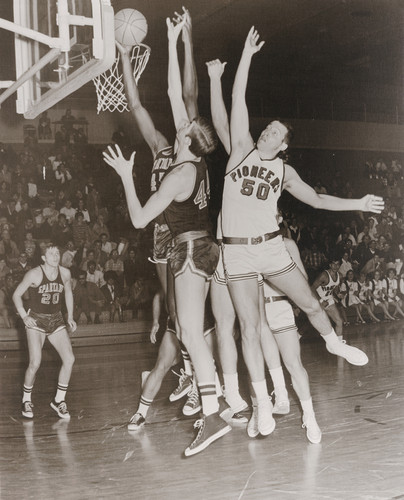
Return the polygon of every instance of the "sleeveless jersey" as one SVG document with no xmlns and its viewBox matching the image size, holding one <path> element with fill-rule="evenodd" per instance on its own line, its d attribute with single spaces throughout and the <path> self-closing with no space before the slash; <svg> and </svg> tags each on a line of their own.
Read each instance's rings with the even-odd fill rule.
<svg viewBox="0 0 404 500">
<path fill-rule="evenodd" d="M 157 152 L 153 164 L 151 176 L 151 190 L 152 194 L 158 190 L 163 178 L 173 161 L 174 155 L 173 146 L 167 146 Z M 154 220 L 154 222 L 161 225 L 166 223 L 163 214 L 159 214 Z"/>
<path fill-rule="evenodd" d="M 40 284 L 37 288 L 33 287 L 29 287 L 29 308 L 36 313 L 45 314 L 53 314 L 61 311 L 61 300 L 64 289 L 64 285 L 61 276 L 59 267 L 57 276 L 54 281 L 49 280 L 46 276 L 42 266 L 40 266 L 42 273 L 42 280 Z"/>
<path fill-rule="evenodd" d="M 393 278 L 394 279 L 386 278 L 387 292 L 388 297 L 389 299 L 393 299 L 395 298 L 398 291 L 398 283 L 397 279 Z"/>
<path fill-rule="evenodd" d="M 336 280 L 333 280 L 330 273 L 328 271 L 324 271 L 327 273 L 329 280 L 327 284 L 325 285 L 320 285 L 316 290 L 321 300 L 326 300 L 326 301 L 333 296 L 333 291 L 340 283 L 340 278 L 338 272 Z"/>
<path fill-rule="evenodd" d="M 176 168 L 185 163 L 190 163 L 194 165 L 196 172 L 196 176 L 194 186 L 191 195 L 185 200 L 180 202 L 172 201 L 164 212 L 165 220 L 173 237 L 185 232 L 192 231 L 206 230 L 211 232 L 211 225 L 209 217 L 209 196 L 210 192 L 208 171 L 205 160 L 203 158 L 198 161 L 189 161 L 178 164 L 172 164 L 167 171 L 167 173 L 171 172 Z"/>
<path fill-rule="evenodd" d="M 369 291 L 372 291 L 372 286 L 370 282 L 368 283 L 364 282 L 364 283 L 359 282 L 360 289 L 359 290 L 359 298 L 364 302 L 368 300 L 369 296 Z"/>
<path fill-rule="evenodd" d="M 225 175 L 222 209 L 222 232 L 224 237 L 253 237 L 278 230 L 277 213 L 277 203 L 281 194 L 284 176 L 284 163 L 279 157 L 272 160 L 261 160 L 257 149 L 253 149 L 240 164 Z"/>
<path fill-rule="evenodd" d="M 386 283 L 382 283 L 385 281 L 383 280 L 378 280 L 374 279 L 372 280 L 373 288 L 373 293 L 375 298 L 381 300 L 383 300 L 383 296 L 384 296 L 383 292 L 383 288 L 386 288 Z"/>
</svg>

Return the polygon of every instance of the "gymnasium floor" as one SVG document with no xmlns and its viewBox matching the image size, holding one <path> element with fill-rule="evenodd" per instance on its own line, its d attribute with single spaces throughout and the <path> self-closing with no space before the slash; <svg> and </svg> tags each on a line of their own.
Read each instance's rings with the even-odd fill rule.
<svg viewBox="0 0 404 500">
<path fill-rule="evenodd" d="M 139 394 L 141 372 L 153 366 L 157 348 L 145 341 L 126 344 L 75 347 L 76 362 L 67 400 L 72 417 L 70 422 L 60 421 L 49 407 L 57 377 L 58 360 L 52 349 L 45 349 L 33 396 L 35 421 L 25 421 L 20 414 L 21 389 L 26 360 L 26 350 L 1 351 L 0 381 L 1 499 L 119 499 L 235 499 L 286 499 L 301 500 L 330 499 L 349 500 L 404 499 L 404 355 L 403 321 L 349 328 L 345 334 L 350 343 L 364 349 L 371 360 L 366 367 L 355 367 L 328 353 L 322 340 L 312 337 L 302 341 L 302 357 L 309 374 L 317 419 L 324 435 L 321 445 L 310 445 L 301 426 L 301 415 L 293 391 L 290 415 L 276 417 L 277 426 L 273 434 L 264 439 L 249 439 L 244 428 L 237 428 L 194 457 L 183 458 L 182 453 L 193 437 L 193 419 L 181 415 L 182 401 L 170 404 L 167 397 L 176 384 L 177 378 L 170 372 L 149 414 L 149 422 L 138 434 L 128 433 L 126 423 L 136 408 Z M 246 369 L 241 366 L 241 380 Z"/>
</svg>

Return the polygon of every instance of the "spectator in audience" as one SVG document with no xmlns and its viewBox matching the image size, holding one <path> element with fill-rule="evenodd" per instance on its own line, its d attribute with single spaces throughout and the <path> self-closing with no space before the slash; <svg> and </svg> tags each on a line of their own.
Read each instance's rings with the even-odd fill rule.
<svg viewBox="0 0 404 500">
<path fill-rule="evenodd" d="M 136 251 L 134 247 L 130 247 L 127 256 L 124 261 L 124 282 L 126 287 L 131 288 L 139 274 L 139 264 L 136 257 Z"/>
<path fill-rule="evenodd" d="M 310 249 L 306 253 L 304 259 L 304 265 L 308 275 L 310 284 L 317 275 L 318 275 L 321 270 L 323 270 L 324 266 L 327 262 L 327 259 L 323 252 L 319 250 L 316 242 L 313 242 Z"/>
<path fill-rule="evenodd" d="M 144 319 L 145 317 L 146 307 L 151 305 L 152 300 L 153 300 L 150 294 L 150 290 L 147 288 L 146 283 L 144 277 L 140 276 L 135 279 L 135 282 L 128 289 L 128 298 L 124 307 L 132 310 L 133 318 L 140 319 Z"/>
<path fill-rule="evenodd" d="M 94 259 L 97 264 L 97 266 L 99 266 L 103 269 L 107 260 L 108 260 L 109 256 L 107 253 L 102 250 L 102 245 L 101 240 L 96 239 L 93 243 Z"/>
<path fill-rule="evenodd" d="M 346 308 L 353 307 L 355 311 L 356 315 L 356 324 L 366 323 L 365 322 L 361 314 L 362 304 L 361 300 L 359 298 L 359 286 L 358 282 L 354 278 L 354 274 L 353 270 L 349 270 L 346 275 L 346 278 L 342 282 L 340 288 L 341 292 L 345 295 L 343 300 L 341 301 L 343 306 Z"/>
<path fill-rule="evenodd" d="M 382 278 L 382 275 L 378 269 L 374 273 L 374 277 L 372 280 L 372 292 L 371 296 L 375 306 L 379 306 L 383 313 L 384 320 L 393 321 L 395 318 L 391 316 L 388 310 L 388 306 L 387 287 L 386 280 Z"/>
<path fill-rule="evenodd" d="M 399 294 L 399 283 L 397 278 L 395 274 L 395 269 L 391 267 L 387 270 L 386 284 L 387 292 L 387 306 L 389 310 L 393 310 L 392 316 L 396 319 L 398 315 L 404 318 L 403 306 L 403 302 Z"/>
<path fill-rule="evenodd" d="M 366 275 L 370 274 L 370 275 L 374 276 L 374 273 L 377 271 L 384 274 L 385 268 L 385 264 L 384 262 L 376 252 L 371 259 L 367 262 L 361 270 L 360 272 Z"/>
<path fill-rule="evenodd" d="M 122 260 L 126 258 L 127 253 L 129 246 L 129 242 L 126 237 L 121 236 L 119 239 L 119 242 L 116 248 L 118 252 L 119 256 Z"/>
<path fill-rule="evenodd" d="M 27 200 L 26 200 L 22 202 L 21 206 L 21 210 L 18 212 L 17 227 L 20 228 L 22 227 L 27 219 L 33 219 L 33 214 L 31 209 Z"/>
<path fill-rule="evenodd" d="M 74 219 L 76 214 L 76 210 L 72 206 L 71 200 L 70 199 L 66 199 L 64 206 L 60 209 L 60 213 L 64 214 L 66 217 L 68 224 L 71 224 Z"/>
<path fill-rule="evenodd" d="M 105 232 L 100 235 L 101 245 L 101 250 L 107 254 L 109 257 L 111 253 L 111 252 L 116 245 L 109 241 L 109 236 Z"/>
<path fill-rule="evenodd" d="M 373 257 L 373 255 L 369 248 L 370 240 L 370 235 L 364 235 L 360 242 L 355 249 L 352 256 L 353 260 L 357 263 L 357 268 L 362 269 L 365 264 Z"/>
<path fill-rule="evenodd" d="M 96 220 L 96 219 L 99 214 L 100 202 L 101 204 L 100 196 L 97 190 L 94 186 L 91 186 L 87 189 L 89 189 L 87 196 L 87 207 L 89 212 L 90 218 L 91 221 Z M 105 232 L 104 230 L 101 232 Z"/>
<path fill-rule="evenodd" d="M 50 119 L 47 114 L 47 111 L 44 111 L 40 116 L 38 124 L 38 138 L 41 139 L 51 139 L 52 134 L 51 133 L 51 124 Z"/>
<path fill-rule="evenodd" d="M 2 181 L 1 183 L 0 181 L 0 199 L 1 205 L 0 203 L 0 208 L 3 209 L 6 207 L 7 203 L 11 198 L 12 197 L 9 186 L 6 181 Z"/>
<path fill-rule="evenodd" d="M 373 217 L 369 217 L 368 221 L 369 229 L 369 234 L 372 240 L 373 239 L 377 239 L 378 235 L 377 227 L 378 223 L 376 217 L 371 216 Z"/>
<path fill-rule="evenodd" d="M 42 213 L 44 220 L 44 221 L 48 221 L 48 222 L 52 227 L 53 223 L 54 223 L 58 221 L 59 212 L 56 208 L 56 202 L 54 199 L 50 199 L 48 203 L 48 206 L 43 208 Z"/>
<path fill-rule="evenodd" d="M 352 246 L 356 246 L 356 241 L 355 237 L 351 234 L 351 228 L 348 226 L 347 225 L 344 229 L 343 233 L 342 233 L 338 236 L 337 241 L 336 243 L 338 244 L 342 241 L 347 240 L 345 239 L 350 239 L 352 243 Z"/>
<path fill-rule="evenodd" d="M 57 219 L 57 223 L 52 226 L 52 237 L 53 243 L 57 246 L 64 249 L 67 245 L 68 241 L 72 240 L 73 237 L 71 228 L 67 222 L 66 215 L 60 212 Z"/>
<path fill-rule="evenodd" d="M 58 184 L 58 185 L 62 185 L 67 189 L 69 184 L 72 180 L 72 175 L 70 171 L 70 170 L 65 163 L 61 163 L 57 168 L 55 172 L 55 178 Z"/>
<path fill-rule="evenodd" d="M 84 246 L 88 247 L 91 242 L 91 233 L 88 224 L 84 220 L 84 215 L 80 212 L 76 212 L 75 218 L 72 222 L 71 226 L 73 238 L 74 243 L 77 248 L 83 248 Z"/>
<path fill-rule="evenodd" d="M 84 199 L 79 199 L 78 202 L 76 210 L 76 213 L 81 212 L 83 215 L 84 220 L 88 225 L 90 222 L 90 216 L 88 211 L 85 207 L 84 204 Z"/>
<path fill-rule="evenodd" d="M 364 236 L 368 236 L 370 240 L 371 239 L 372 239 L 369 232 L 369 226 L 370 225 L 366 224 L 363 226 L 363 230 L 358 234 L 357 240 L 357 244 L 359 245 L 364 237 Z"/>
<path fill-rule="evenodd" d="M 117 249 L 115 248 L 110 252 L 110 257 L 105 264 L 104 269 L 104 273 L 111 271 L 115 272 L 116 280 L 123 289 L 124 274 L 123 276 L 124 270 L 124 266 L 123 261 L 120 257 Z"/>
<path fill-rule="evenodd" d="M 16 205 L 15 201 L 11 198 L 10 198 L 3 209 L 1 210 L 0 211 L 0 215 L 7 218 L 7 220 L 12 229 L 16 228 L 18 225 L 18 213 L 16 210 Z"/>
<path fill-rule="evenodd" d="M 4 279 L 10 272 L 11 274 L 11 269 L 7 264 L 4 255 L 0 255 L 0 286 L 3 286 L 4 284 Z"/>
<path fill-rule="evenodd" d="M 375 323 L 379 323 L 381 321 L 374 315 L 374 303 L 371 296 L 373 287 L 372 286 L 371 280 L 369 275 L 367 276 L 362 273 L 360 273 L 358 280 L 359 290 L 359 294 L 358 296 L 361 301 L 363 309 L 366 310 L 371 322 Z"/>
<path fill-rule="evenodd" d="M 75 308 L 74 315 L 74 320 L 78 322 L 82 313 L 84 313 L 87 319 L 87 324 L 93 324 L 91 323 L 100 324 L 101 322 L 100 317 L 105 301 L 105 297 L 101 290 L 93 283 L 86 280 L 86 273 L 80 270 L 77 283 L 73 291 L 74 303 Z M 92 320 L 91 313 L 94 313 L 94 321 Z"/>
<path fill-rule="evenodd" d="M 95 261 L 88 261 L 87 264 L 87 269 L 86 280 L 92 283 L 93 283 L 100 288 L 105 285 L 104 273 L 101 269 L 97 269 Z"/>
<path fill-rule="evenodd" d="M 71 270 L 75 269 L 76 266 L 75 261 L 75 257 L 77 253 L 77 249 L 75 247 L 74 242 L 71 240 L 67 242 L 66 246 L 66 250 L 63 252 L 61 260 L 61 265 Z"/>
<path fill-rule="evenodd" d="M 10 273 L 5 276 L 4 285 L 0 289 L 0 313 L 3 319 L 4 324 L 6 328 L 11 328 L 15 326 L 17 318 L 14 305 L 12 298 L 16 285 L 12 274 Z"/>
<path fill-rule="evenodd" d="M 56 208 L 60 211 L 65 205 L 66 199 L 67 201 L 66 194 L 66 193 L 64 189 L 60 189 L 58 192 L 56 199 Z"/>
<path fill-rule="evenodd" d="M 4 229 L 1 234 L 0 247 L 0 255 L 4 255 L 6 259 L 7 265 L 12 268 L 12 267 L 17 261 L 20 253 L 16 244 L 10 237 L 10 232 Z"/>
<path fill-rule="evenodd" d="M 29 263 L 28 256 L 26 252 L 21 252 L 17 261 L 12 267 L 12 271 L 15 281 L 18 282 L 22 281 L 23 277 L 27 271 L 31 269 L 32 265 Z"/>
<path fill-rule="evenodd" d="M 35 181 L 33 176 L 30 176 L 28 180 L 28 186 L 27 184 L 28 190 L 28 195 L 30 206 L 34 208 L 34 207 L 38 207 L 39 201 L 38 191 L 36 182 Z"/>
<path fill-rule="evenodd" d="M 12 176 L 7 164 L 4 161 L 0 169 L 0 183 L 5 182 L 6 182 L 8 186 L 11 186 L 12 178 Z"/>
<path fill-rule="evenodd" d="M 37 246 L 33 238 L 33 236 L 32 232 L 28 231 L 25 234 L 25 238 L 23 247 L 23 251 L 27 254 L 28 260 L 31 264 L 34 262 L 36 254 L 37 248 Z"/>
<path fill-rule="evenodd" d="M 117 277 L 114 271 L 109 271 L 105 273 L 106 284 L 101 287 L 101 291 L 103 292 L 109 313 L 109 321 L 114 322 L 115 317 L 118 312 L 119 321 L 122 322 L 124 321 L 123 317 L 122 306 L 120 300 L 122 296 L 122 290 L 116 278 Z"/>
<path fill-rule="evenodd" d="M 104 216 L 102 215 L 98 215 L 97 218 L 96 222 L 93 224 L 92 229 L 95 239 L 100 239 L 102 234 L 106 234 L 106 241 L 109 239 L 110 235 L 109 230 L 107 226 L 104 221 Z M 108 252 L 106 252 L 109 256 L 109 254 L 112 249 Z"/>
<path fill-rule="evenodd" d="M 352 271 L 352 264 L 350 260 L 348 252 L 344 251 L 346 252 L 343 252 L 341 260 L 341 264 L 338 271 L 341 277 L 345 278 L 348 272 L 348 271 Z"/>
</svg>

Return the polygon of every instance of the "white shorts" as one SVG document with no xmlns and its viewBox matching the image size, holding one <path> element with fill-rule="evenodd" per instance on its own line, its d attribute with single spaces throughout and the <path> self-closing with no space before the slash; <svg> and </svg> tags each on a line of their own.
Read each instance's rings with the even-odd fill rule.
<svg viewBox="0 0 404 500">
<path fill-rule="evenodd" d="M 275 238 L 257 245 L 223 244 L 223 255 L 225 274 L 229 281 L 234 281 L 257 278 L 259 274 L 269 278 L 285 275 L 295 269 L 296 265 L 286 248 L 282 235 Z"/>
<path fill-rule="evenodd" d="M 216 269 L 213 276 L 213 279 L 217 284 L 222 285 L 227 285 L 227 281 L 225 273 L 224 265 L 223 260 L 223 250 L 222 245 L 218 245 L 220 250 L 218 263 L 216 267 Z"/>
<path fill-rule="evenodd" d="M 294 331 L 298 329 L 295 323 L 295 318 L 292 307 L 288 300 L 279 301 L 267 303 L 265 305 L 266 314 L 269 326 L 273 334 L 278 334 L 293 330 Z"/>
</svg>

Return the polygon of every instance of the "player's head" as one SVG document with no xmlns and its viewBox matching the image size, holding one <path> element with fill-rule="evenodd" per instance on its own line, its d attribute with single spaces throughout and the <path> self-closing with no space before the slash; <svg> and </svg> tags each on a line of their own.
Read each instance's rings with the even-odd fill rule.
<svg viewBox="0 0 404 500">
<path fill-rule="evenodd" d="M 272 120 L 261 133 L 257 143 L 257 148 L 264 153 L 269 153 L 277 155 L 278 153 L 283 152 L 287 149 L 292 138 L 293 132 L 292 126 L 286 122 L 278 120 Z"/>
<path fill-rule="evenodd" d="M 203 117 L 198 117 L 186 124 L 178 130 L 177 135 L 179 143 L 184 142 L 188 145 L 189 150 L 194 156 L 199 157 L 206 155 L 212 152 L 216 149 L 218 143 L 218 139 L 215 131 L 211 123 Z"/>
<path fill-rule="evenodd" d="M 336 258 L 332 260 L 331 260 L 329 264 L 330 269 L 335 272 L 337 272 L 340 266 L 340 260 Z"/>
<path fill-rule="evenodd" d="M 46 244 L 42 258 L 45 263 L 53 267 L 55 267 L 59 265 L 60 259 L 60 253 L 59 248 L 52 243 L 47 243 L 49 244 Z"/>
</svg>

